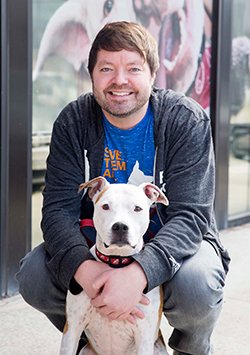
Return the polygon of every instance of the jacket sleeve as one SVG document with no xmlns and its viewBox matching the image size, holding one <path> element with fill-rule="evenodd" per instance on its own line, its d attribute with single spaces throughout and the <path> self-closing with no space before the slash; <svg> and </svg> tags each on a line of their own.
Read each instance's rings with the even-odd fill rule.
<svg viewBox="0 0 250 355">
<path fill-rule="evenodd" d="M 205 112 L 198 104 L 185 98 L 185 105 L 180 102 L 173 107 L 170 113 L 163 143 L 163 189 L 169 201 L 169 206 L 156 204 L 163 226 L 153 240 L 145 246 L 144 250 L 135 257 L 142 267 L 147 277 L 148 282 L 147 291 L 171 279 L 179 269 L 184 258 L 194 255 L 199 249 L 202 240 L 206 233 L 214 233 L 214 215 L 213 211 L 215 174 L 213 146 L 211 132 L 210 121 Z"/>
<path fill-rule="evenodd" d="M 70 282 L 76 270 L 81 263 L 89 257 L 89 249 L 86 242 L 79 229 L 79 221 L 81 209 L 81 196 L 78 192 L 78 188 L 80 183 L 84 182 L 84 161 L 82 123 L 79 117 L 77 103 L 71 103 L 63 110 L 54 124 L 50 148 L 50 153 L 47 160 L 46 185 L 43 194 L 44 198 L 43 209 L 43 216 L 41 225 L 45 242 L 46 249 L 50 257 L 47 266 L 56 278 L 67 288 L 69 288 Z"/>
</svg>

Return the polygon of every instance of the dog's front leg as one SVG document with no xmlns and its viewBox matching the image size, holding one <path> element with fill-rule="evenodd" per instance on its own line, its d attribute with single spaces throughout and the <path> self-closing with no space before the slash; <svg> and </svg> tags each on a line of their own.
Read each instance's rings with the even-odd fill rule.
<svg viewBox="0 0 250 355">
<path fill-rule="evenodd" d="M 154 350 L 153 355 L 168 355 L 167 349 L 162 335 L 160 335 L 160 336 L 157 340 L 154 345 Z"/>
<path fill-rule="evenodd" d="M 96 354 L 92 349 L 90 345 L 89 344 L 81 350 L 79 354 L 80 355 L 96 355 Z"/>
<path fill-rule="evenodd" d="M 150 306 L 152 305 L 147 306 L 139 305 L 137 306 L 141 308 L 145 315 L 145 317 L 143 320 L 139 319 L 137 319 L 137 326 L 135 327 L 134 338 L 135 336 L 136 355 L 150 355 L 154 354 L 154 350 L 155 346 L 154 347 L 156 332 L 156 328 L 158 328 L 157 323 L 155 319 L 154 313 L 155 313 Z"/>
<path fill-rule="evenodd" d="M 66 305 L 66 323 L 64 328 L 60 351 L 60 355 L 75 355 L 77 350 L 80 337 L 82 333 L 86 327 L 87 323 L 86 318 L 86 311 L 90 304 L 90 300 L 88 296 L 83 292 L 76 296 L 68 292 L 67 296 Z"/>
<path fill-rule="evenodd" d="M 150 299 L 150 303 L 148 306 L 140 304 L 137 306 L 141 308 L 145 315 L 145 317 L 143 320 L 139 319 L 137 321 L 138 325 L 136 329 L 135 335 L 136 353 L 138 355 L 168 355 L 167 350 L 160 332 L 160 324 L 162 313 L 162 300 L 163 295 L 161 287 L 156 287 L 146 295 Z"/>
<path fill-rule="evenodd" d="M 138 326 L 135 332 L 135 341 L 136 351 L 136 355 L 150 355 L 154 354 L 154 340 L 152 331 L 152 327 L 151 329 L 147 327 L 146 328 L 138 324 L 141 322 L 137 320 Z"/>
</svg>

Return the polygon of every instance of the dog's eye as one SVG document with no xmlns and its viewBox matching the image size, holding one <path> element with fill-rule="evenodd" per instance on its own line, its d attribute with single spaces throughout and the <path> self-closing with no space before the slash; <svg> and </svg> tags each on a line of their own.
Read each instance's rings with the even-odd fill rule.
<svg viewBox="0 0 250 355">
<path fill-rule="evenodd" d="M 138 206 L 135 206 L 134 210 L 135 212 L 139 212 L 142 211 L 142 208 Z"/>
<path fill-rule="evenodd" d="M 109 210 L 109 205 L 108 204 L 104 204 L 102 207 L 103 210 Z"/>
<path fill-rule="evenodd" d="M 105 17 L 107 17 L 111 11 L 113 7 L 114 2 L 113 0 L 109 0 L 105 2 L 104 5 L 103 12 Z"/>
</svg>

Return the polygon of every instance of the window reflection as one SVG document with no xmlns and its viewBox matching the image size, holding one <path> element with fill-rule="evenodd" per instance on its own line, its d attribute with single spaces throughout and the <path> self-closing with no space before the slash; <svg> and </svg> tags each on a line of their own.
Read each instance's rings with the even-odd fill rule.
<svg viewBox="0 0 250 355">
<path fill-rule="evenodd" d="M 230 132 L 230 148 L 229 171 L 229 217 L 233 218 L 239 215 L 243 215 L 250 212 L 250 84 L 250 28 L 249 21 L 247 17 L 250 9 L 250 0 L 234 1 L 233 6 L 233 31 L 232 54 L 231 87 L 231 109 Z"/>
<path fill-rule="evenodd" d="M 34 247 L 42 241 L 42 234 L 40 228 L 42 201 L 42 195 L 41 193 L 43 188 L 46 165 L 46 159 L 49 151 L 49 147 L 53 123 L 62 108 L 70 101 L 77 97 L 78 88 L 74 68 L 66 61 L 60 57 L 50 56 L 44 64 L 43 69 L 33 81 L 33 110 L 32 133 L 32 180 L 33 184 L 32 207 L 32 247 Z M 47 25 L 54 12 L 66 1 L 60 0 L 33 0 L 33 67 L 35 68 L 37 61 L 39 49 Z"/>
</svg>

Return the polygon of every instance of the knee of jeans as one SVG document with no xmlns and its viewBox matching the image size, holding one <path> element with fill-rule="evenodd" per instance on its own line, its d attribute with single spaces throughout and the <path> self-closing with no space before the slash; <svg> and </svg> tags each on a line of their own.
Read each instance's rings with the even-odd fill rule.
<svg viewBox="0 0 250 355">
<path fill-rule="evenodd" d="M 38 257 L 38 253 L 35 250 L 34 253 L 30 252 L 21 260 L 20 265 L 20 269 L 15 277 L 18 282 L 19 286 L 19 291 L 22 296 L 27 303 L 35 308 L 40 309 L 42 304 L 44 304 L 48 295 L 46 284 L 49 282 L 49 278 L 45 271 L 45 265 L 44 260 L 40 257 Z M 37 257 L 36 259 L 33 254 Z"/>
<path fill-rule="evenodd" d="M 200 318 L 204 312 L 206 316 L 209 310 L 219 307 L 223 300 L 223 295 L 224 277 L 220 270 L 208 269 L 203 265 L 193 265 L 193 263 L 185 262 L 170 282 L 165 286 L 167 297 L 164 306 L 168 307 L 168 302 L 169 298 L 172 298 L 172 304 L 176 304 L 187 313 L 192 313 L 193 318 L 197 314 Z"/>
<path fill-rule="evenodd" d="M 34 283 L 34 281 L 32 277 L 33 272 L 33 269 L 29 267 L 29 263 L 27 260 L 27 255 L 20 263 L 20 269 L 15 276 L 15 278 L 17 281 L 19 285 L 19 292 L 27 303 L 33 306 L 35 302 L 34 294 L 36 289 Z"/>
</svg>

